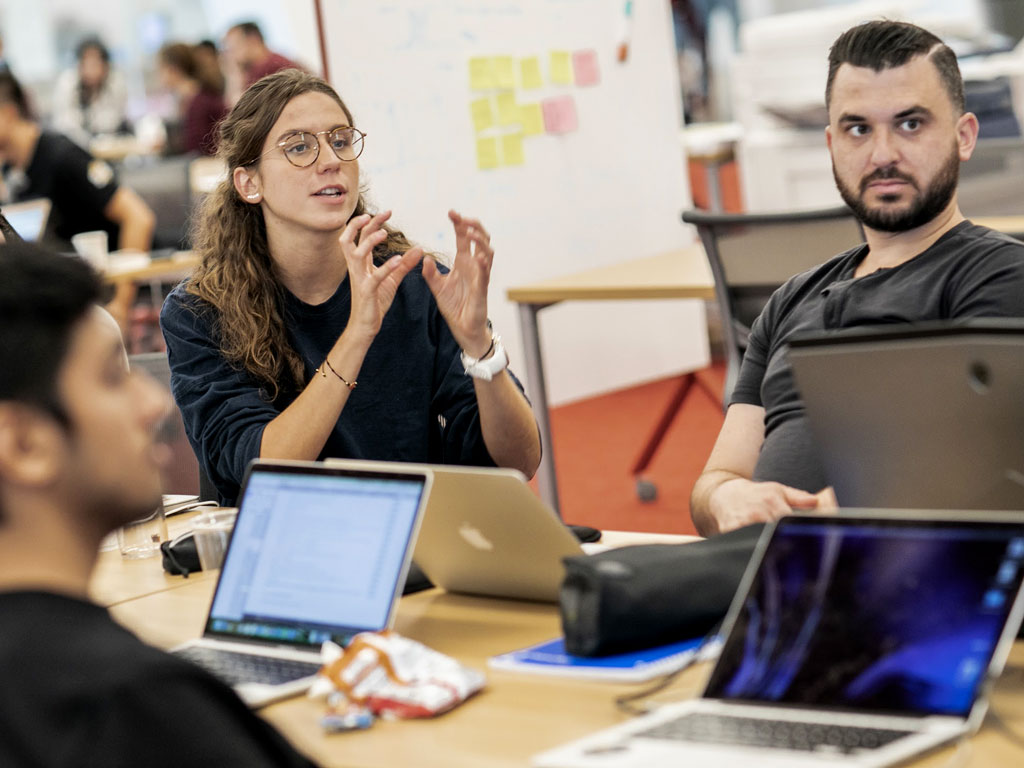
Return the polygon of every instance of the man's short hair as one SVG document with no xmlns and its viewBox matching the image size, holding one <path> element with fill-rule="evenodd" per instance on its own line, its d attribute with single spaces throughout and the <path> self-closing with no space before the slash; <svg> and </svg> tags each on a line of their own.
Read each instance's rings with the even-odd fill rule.
<svg viewBox="0 0 1024 768">
<path fill-rule="evenodd" d="M 240 32 L 246 37 L 256 37 L 260 42 L 264 42 L 264 38 L 261 30 L 258 24 L 252 21 L 245 21 L 237 24 L 231 27 L 231 30 L 235 30 Z"/>
<path fill-rule="evenodd" d="M 20 117 L 24 119 L 31 119 L 32 116 L 25 92 L 18 80 L 8 71 L 0 71 L 0 104 L 7 103 L 14 104 L 18 111 Z"/>
<path fill-rule="evenodd" d="M 870 68 L 878 72 L 884 69 L 900 67 L 916 56 L 925 55 L 934 63 L 955 109 L 961 114 L 965 111 L 964 87 L 961 75 L 954 52 L 931 32 L 910 23 L 885 20 L 865 22 L 849 29 L 833 43 L 829 53 L 829 66 L 825 97 L 826 107 L 830 106 L 833 83 L 838 70 L 844 62 L 857 67 Z"/>
<path fill-rule="evenodd" d="M 86 315 L 101 296 L 102 285 L 98 276 L 87 263 L 77 257 L 57 255 L 28 243 L 0 244 L 0 402 L 15 402 L 40 408 L 53 416 L 66 426 L 70 424 L 57 388 L 58 376 L 67 352 L 74 327 Z"/>
</svg>

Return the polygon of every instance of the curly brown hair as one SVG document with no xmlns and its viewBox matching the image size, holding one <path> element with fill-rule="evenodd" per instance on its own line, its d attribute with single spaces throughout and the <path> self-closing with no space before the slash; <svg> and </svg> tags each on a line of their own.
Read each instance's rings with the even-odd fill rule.
<svg viewBox="0 0 1024 768">
<path fill-rule="evenodd" d="M 268 399 L 275 400 L 283 390 L 297 392 L 307 381 L 303 361 L 288 341 L 284 312 L 285 289 L 274 273 L 261 206 L 246 203 L 235 189 L 230 170 L 257 164 L 265 139 L 287 104 L 296 97 L 309 92 L 324 93 L 336 101 L 354 127 L 352 114 L 332 87 L 320 78 L 297 69 L 287 69 L 267 76 L 250 86 L 220 125 L 218 154 L 230 172 L 205 199 L 192 231 L 193 247 L 201 261 L 186 285 L 186 291 L 209 304 L 216 312 L 215 324 L 221 354 L 233 365 L 246 371 L 259 383 Z M 387 238 L 374 249 L 374 261 L 380 265 L 391 255 L 407 251 L 412 245 L 403 233 L 386 225 Z M 352 216 L 359 216 L 368 210 L 361 190 Z"/>
</svg>

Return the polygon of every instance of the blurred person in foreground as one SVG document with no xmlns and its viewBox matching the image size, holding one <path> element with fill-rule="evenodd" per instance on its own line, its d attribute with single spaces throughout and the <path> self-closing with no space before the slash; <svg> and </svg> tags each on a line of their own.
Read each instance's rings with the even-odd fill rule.
<svg viewBox="0 0 1024 768">
<path fill-rule="evenodd" d="M 155 442 L 155 433 L 170 404 L 159 385 L 142 375 L 129 372 L 118 332 L 95 304 L 102 285 L 93 271 L 81 260 L 55 255 L 35 246 L 9 243 L 0 247 L 0 625 L 0 673 L 4 682 L 0 690 L 0 764 L 7 768 L 61 766 L 311 766 L 273 728 L 250 711 L 233 691 L 195 666 L 143 644 L 88 598 L 90 578 L 102 539 L 118 526 L 145 515 L 161 501 L 161 467 L 168 459 L 167 449 Z"/>
</svg>

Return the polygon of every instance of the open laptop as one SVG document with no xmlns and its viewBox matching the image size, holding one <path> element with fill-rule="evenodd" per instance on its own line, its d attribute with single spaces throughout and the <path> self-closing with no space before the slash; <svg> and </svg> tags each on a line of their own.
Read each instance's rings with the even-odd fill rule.
<svg viewBox="0 0 1024 768">
<path fill-rule="evenodd" d="M 1024 384 L 1024 320 L 980 319 L 960 322 L 857 330 L 811 336 L 791 341 L 789 357 L 826 478 L 834 488 L 840 507 L 1024 510 L 1024 408 L 1020 408 Z"/>
<path fill-rule="evenodd" d="M 2 213 L 16 233 L 26 242 L 36 242 L 42 239 L 45 233 L 51 209 L 51 201 L 45 197 L 32 200 L 2 205 Z"/>
<path fill-rule="evenodd" d="M 391 628 L 432 479 L 427 471 L 395 473 L 380 470 L 329 467 L 313 462 L 255 462 L 250 465 L 239 496 L 239 509 L 202 637 L 171 651 L 197 663 L 229 683 L 251 707 L 305 691 L 321 666 L 320 647 L 328 639 L 345 646 L 355 633 Z"/>
<path fill-rule="evenodd" d="M 1001 671 L 1024 610 L 1020 586 L 1024 569 L 1024 513 L 977 513 L 851 512 L 832 516 L 790 516 L 766 528 L 725 621 L 722 649 L 700 698 L 659 707 L 654 712 L 537 756 L 533 765 L 548 768 L 719 768 L 730 765 L 800 768 L 806 766 L 887 766 L 976 730 L 984 717 L 990 684 Z"/>
<path fill-rule="evenodd" d="M 395 471 L 429 471 L 433 477 L 433 485 L 414 554 L 414 561 L 434 584 L 452 592 L 550 602 L 558 602 L 561 583 L 565 575 L 563 557 L 584 554 L 578 539 L 549 507 L 533 493 L 521 472 L 513 469 L 328 459 L 325 464 L 342 467 L 387 467 Z"/>
</svg>

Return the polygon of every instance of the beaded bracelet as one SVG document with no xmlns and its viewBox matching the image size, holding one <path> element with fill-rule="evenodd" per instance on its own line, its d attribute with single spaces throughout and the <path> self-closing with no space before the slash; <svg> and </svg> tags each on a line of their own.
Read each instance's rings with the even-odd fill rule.
<svg viewBox="0 0 1024 768">
<path fill-rule="evenodd" d="M 328 360 L 325 358 L 322 365 L 315 371 L 326 378 L 327 374 L 323 367 L 325 366 L 347 387 L 351 390 L 356 388 L 358 381 L 353 381 L 349 382 L 335 370 Z"/>
</svg>

